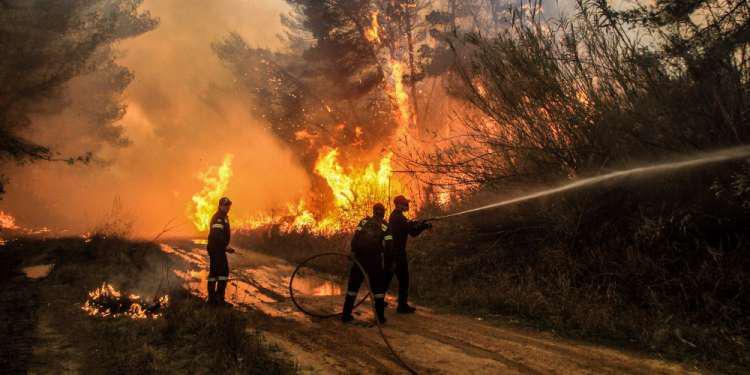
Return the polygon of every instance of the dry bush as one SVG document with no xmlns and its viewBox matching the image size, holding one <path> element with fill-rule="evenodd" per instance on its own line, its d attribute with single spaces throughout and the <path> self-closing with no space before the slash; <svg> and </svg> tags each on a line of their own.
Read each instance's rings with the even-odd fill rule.
<svg viewBox="0 0 750 375">
<path fill-rule="evenodd" d="M 750 5 L 740 1 L 696 1 L 693 7 L 681 7 L 670 1 L 659 2 L 655 8 L 619 13 L 602 1 L 580 1 L 577 15 L 567 20 L 519 22 L 497 35 L 465 34 L 449 39 L 456 59 L 451 92 L 468 103 L 470 110 L 455 114 L 463 128 L 441 142 L 433 152 L 406 156 L 413 169 L 442 176 L 442 183 L 463 189 L 504 188 L 513 182 L 555 181 L 621 167 L 636 161 L 670 158 L 674 155 L 747 143 L 750 139 L 750 47 L 746 35 L 750 22 Z M 691 24 L 693 12 L 705 15 L 705 24 Z"/>
<path fill-rule="evenodd" d="M 129 212 L 126 211 L 119 197 L 114 199 L 112 205 L 107 213 L 104 214 L 90 231 L 90 235 L 94 237 L 111 238 L 129 238 L 132 234 L 132 229 L 134 224 L 134 220 Z"/>
</svg>

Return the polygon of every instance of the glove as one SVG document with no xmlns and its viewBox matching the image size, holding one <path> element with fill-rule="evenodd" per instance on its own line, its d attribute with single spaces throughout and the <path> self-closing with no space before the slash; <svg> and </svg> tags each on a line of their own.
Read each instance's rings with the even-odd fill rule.
<svg viewBox="0 0 750 375">
<path fill-rule="evenodd" d="M 421 227 L 423 230 L 427 230 L 432 228 L 433 226 L 432 224 L 426 221 L 424 221 L 421 223 Z"/>
</svg>

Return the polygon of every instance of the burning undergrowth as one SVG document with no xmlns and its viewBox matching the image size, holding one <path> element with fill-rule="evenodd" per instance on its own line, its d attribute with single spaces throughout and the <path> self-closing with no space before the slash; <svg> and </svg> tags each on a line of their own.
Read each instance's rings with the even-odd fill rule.
<svg viewBox="0 0 750 375">
<path fill-rule="evenodd" d="M 386 153 L 373 162 L 362 165 L 347 165 L 342 162 L 342 150 L 332 147 L 323 147 L 314 166 L 315 175 L 321 185 L 319 191 L 310 193 L 296 201 L 287 203 L 283 209 L 249 214 L 238 207 L 241 212 L 233 213 L 232 223 L 236 228 L 253 229 L 275 227 L 285 233 L 311 233 L 317 235 L 328 236 L 352 230 L 361 218 L 370 213 L 372 205 L 377 202 L 388 204 L 393 197 L 407 192 L 410 188 L 403 179 L 394 175 L 392 164 L 392 153 Z M 203 189 L 192 197 L 192 202 L 189 208 L 189 216 L 197 230 L 206 232 L 212 214 L 220 197 L 226 194 L 232 177 L 232 156 L 227 153 L 221 165 L 211 167 L 198 175 L 204 185 Z"/>
<path fill-rule="evenodd" d="M 121 317 L 127 317 L 133 319 L 149 319 L 158 318 L 169 304 L 169 295 L 153 298 L 151 302 L 144 301 L 139 295 L 121 293 L 110 284 L 104 282 L 101 286 L 89 292 L 87 301 L 82 305 L 82 309 L 91 316 L 108 317 L 114 318 Z"/>
</svg>

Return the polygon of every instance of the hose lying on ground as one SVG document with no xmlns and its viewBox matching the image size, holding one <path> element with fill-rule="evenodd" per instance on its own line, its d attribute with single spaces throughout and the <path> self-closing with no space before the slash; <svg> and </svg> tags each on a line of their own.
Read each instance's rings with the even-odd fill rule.
<svg viewBox="0 0 750 375">
<path fill-rule="evenodd" d="M 360 305 L 369 296 L 374 296 L 368 275 L 365 271 L 364 267 L 353 257 L 349 254 L 334 252 L 328 252 L 312 256 L 302 261 L 295 269 L 290 278 L 289 285 L 289 291 L 292 302 L 299 310 L 308 315 L 320 318 L 328 318 L 342 315 L 342 313 L 324 314 L 318 314 L 309 312 L 300 305 L 295 298 L 293 286 L 294 279 L 300 269 L 310 261 L 325 256 L 338 256 L 345 257 L 358 267 L 364 276 L 367 288 L 368 294 L 363 297 L 360 301 L 355 304 L 354 308 Z M 397 353 L 390 343 L 384 333 L 381 325 L 377 317 L 377 312 L 375 306 L 375 299 L 370 297 L 372 311 L 375 318 L 375 322 L 380 335 L 388 349 L 400 365 L 411 374 L 417 374 L 417 372 L 408 365 Z"/>
<path fill-rule="evenodd" d="M 342 313 L 321 314 L 312 312 L 305 309 L 295 298 L 293 286 L 293 282 L 295 277 L 303 266 L 312 260 L 326 256 L 343 256 L 351 259 L 350 255 L 336 252 L 328 252 L 315 255 L 308 258 L 301 262 L 295 269 L 290 277 L 289 286 L 289 291 L 291 299 L 297 309 L 310 316 L 323 319 L 334 317 L 342 315 Z M 363 297 L 354 305 L 353 309 L 355 309 L 361 305 L 371 294 L 370 292 Z"/>
</svg>

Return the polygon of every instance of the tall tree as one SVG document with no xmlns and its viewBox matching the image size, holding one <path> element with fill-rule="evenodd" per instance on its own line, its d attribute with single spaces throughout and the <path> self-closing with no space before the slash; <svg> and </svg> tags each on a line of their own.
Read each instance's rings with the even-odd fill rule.
<svg viewBox="0 0 750 375">
<path fill-rule="evenodd" d="M 0 161 L 28 162 L 37 160 L 87 161 L 92 156 L 83 149 L 79 155 L 62 157 L 47 146 L 30 141 L 19 135 L 32 124 L 31 115 L 60 112 L 67 104 L 64 95 L 68 83 L 73 79 L 84 75 L 97 74 L 111 81 L 107 88 L 115 93 L 122 91 L 132 78 L 131 73 L 114 62 L 114 53 L 110 47 L 114 42 L 141 34 L 154 28 L 158 22 L 147 13 L 138 10 L 142 0 L 42 0 L 36 1 L 8 0 L 0 3 Z M 103 95 L 99 92 L 90 92 L 91 96 L 99 95 L 100 102 L 96 110 L 89 111 L 90 120 L 98 124 L 106 141 L 123 144 L 122 132 L 112 124 L 123 116 L 124 108 L 115 101 L 116 96 Z"/>
</svg>

